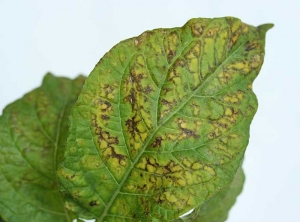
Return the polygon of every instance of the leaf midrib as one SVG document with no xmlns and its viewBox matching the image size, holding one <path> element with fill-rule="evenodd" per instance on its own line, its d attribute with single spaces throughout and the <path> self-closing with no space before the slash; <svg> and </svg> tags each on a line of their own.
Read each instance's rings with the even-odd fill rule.
<svg viewBox="0 0 300 222">
<path fill-rule="evenodd" d="M 149 145 L 155 135 L 163 125 L 169 121 L 180 109 L 184 107 L 191 98 L 199 91 L 204 87 L 208 80 L 212 78 L 219 69 L 231 59 L 236 52 L 238 52 L 241 47 L 244 46 L 245 42 L 246 42 L 247 38 L 245 38 L 241 45 L 234 50 L 214 71 L 214 72 L 205 79 L 204 80 L 201 85 L 198 86 L 194 91 L 176 110 L 169 114 L 169 116 L 157 126 L 157 127 L 151 134 L 146 141 L 143 147 L 135 159 L 131 164 L 131 165 L 124 175 L 123 179 L 122 180 L 119 184 L 118 188 L 114 193 L 109 202 L 106 206 L 100 218 L 98 219 L 101 221 L 105 218 L 114 201 L 120 192 L 120 191 L 123 187 L 124 183 L 127 181 L 128 177 L 136 164 L 140 159 L 146 149 Z M 197 41 L 194 39 L 191 42 Z M 179 56 L 175 59 L 178 60 Z M 189 45 L 192 43 L 188 44 Z"/>
</svg>

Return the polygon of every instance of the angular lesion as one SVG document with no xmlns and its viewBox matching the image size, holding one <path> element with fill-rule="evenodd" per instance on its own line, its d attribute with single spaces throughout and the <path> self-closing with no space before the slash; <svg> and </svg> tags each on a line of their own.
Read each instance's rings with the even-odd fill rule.
<svg viewBox="0 0 300 222">
<path fill-rule="evenodd" d="M 100 98 L 104 98 L 108 100 L 113 101 L 117 98 L 116 97 L 118 90 L 118 82 L 114 82 L 113 84 L 101 83 L 100 84 L 99 96 Z"/>
<path fill-rule="evenodd" d="M 152 148 L 156 148 L 161 147 L 161 146 L 163 139 L 161 136 L 157 136 L 159 137 L 156 137 L 154 141 L 151 143 L 150 147 Z"/>
<path fill-rule="evenodd" d="M 163 46 L 164 46 L 165 55 L 167 58 L 169 64 L 171 64 L 178 53 L 178 52 L 180 49 L 181 41 L 179 33 L 176 31 L 172 31 L 168 33 L 164 38 Z"/>
<path fill-rule="evenodd" d="M 155 98 L 158 94 L 156 89 L 157 87 L 155 83 L 149 73 L 147 69 L 145 60 L 142 54 L 137 54 L 132 60 L 128 68 L 128 73 L 126 73 L 124 80 L 122 84 L 122 91 L 121 93 L 123 98 L 124 104 L 122 104 L 123 110 L 127 109 L 126 115 L 122 119 L 122 123 L 124 127 L 125 131 L 125 140 L 127 144 L 131 157 L 135 158 L 140 151 L 144 144 L 149 134 L 153 128 L 155 124 L 156 118 L 155 113 L 153 109 L 156 105 L 156 100 Z"/>
<path fill-rule="evenodd" d="M 114 171 L 122 171 L 122 169 L 117 170 L 116 168 L 119 167 L 124 167 L 128 165 L 128 163 L 127 156 L 119 151 L 118 152 L 119 140 L 117 136 L 115 136 L 111 135 L 111 133 L 107 131 L 101 126 L 98 123 L 97 117 L 95 114 L 91 114 L 91 124 L 94 130 L 94 133 L 97 138 L 97 141 L 99 153 L 103 162 L 105 163 L 109 163 L 112 172 L 117 173 Z"/>
<path fill-rule="evenodd" d="M 179 118 L 177 119 L 178 127 L 181 132 L 178 138 L 180 140 L 187 138 L 191 138 L 191 137 L 195 138 L 195 139 L 200 137 L 197 133 L 197 126 L 192 129 L 191 128 L 190 124 L 183 118 Z"/>
<path fill-rule="evenodd" d="M 127 135 L 129 135 L 129 137 L 127 141 L 129 145 L 130 149 L 129 150 L 131 156 L 134 157 L 137 155 L 144 144 L 145 140 L 146 140 L 148 135 L 148 131 L 140 116 L 138 115 L 136 115 L 129 119 L 127 119 L 125 123 Z"/>
<path fill-rule="evenodd" d="M 205 30 L 210 23 L 212 19 L 194 19 L 190 20 L 187 24 L 187 26 L 191 28 L 192 35 L 195 37 L 201 37 L 203 34 Z"/>
</svg>

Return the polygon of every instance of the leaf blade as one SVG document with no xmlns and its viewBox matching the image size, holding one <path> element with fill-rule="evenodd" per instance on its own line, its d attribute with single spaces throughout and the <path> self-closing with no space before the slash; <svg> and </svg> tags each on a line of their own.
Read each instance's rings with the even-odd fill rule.
<svg viewBox="0 0 300 222">
<path fill-rule="evenodd" d="M 68 114 L 80 91 L 84 78 L 80 77 L 74 80 L 70 80 L 66 78 L 59 78 L 55 77 L 51 74 L 47 74 L 44 78 L 42 86 L 34 90 L 27 94 L 22 98 L 9 105 L 4 109 L 3 114 L 0 118 L 0 170 L 1 168 L 0 180 L 1 188 L 0 193 L 1 197 L 0 214 L 5 220 L 12 221 L 70 221 L 69 214 L 65 211 L 63 201 L 61 195 L 58 191 L 56 173 L 56 160 L 57 156 L 62 157 L 68 126 Z"/>
<path fill-rule="evenodd" d="M 155 220 L 167 221 L 176 218 L 181 214 L 203 203 L 221 189 L 228 186 L 241 162 L 249 139 L 249 127 L 258 105 L 251 87 L 252 82 L 258 74 L 263 61 L 264 51 L 264 39 L 257 28 L 244 24 L 238 19 L 227 17 L 215 19 L 191 19 L 183 28 L 163 29 L 148 31 L 137 37 L 123 41 L 115 47 L 101 59 L 88 78 L 83 90 L 72 112 L 73 122 L 64 161 L 60 164 L 59 173 L 63 191 L 68 195 L 69 209 L 86 218 L 96 218 L 100 221 Z M 87 156 L 97 163 L 92 170 L 86 160 Z M 71 166 L 68 162 L 80 165 L 80 167 Z M 76 179 L 72 179 L 70 175 L 75 175 Z"/>
</svg>

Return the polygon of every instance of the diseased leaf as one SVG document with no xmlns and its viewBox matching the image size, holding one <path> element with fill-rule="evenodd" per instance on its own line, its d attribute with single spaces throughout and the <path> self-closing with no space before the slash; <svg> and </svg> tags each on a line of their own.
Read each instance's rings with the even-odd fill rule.
<svg viewBox="0 0 300 222">
<path fill-rule="evenodd" d="M 245 179 L 245 176 L 242 169 L 239 168 L 232 183 L 226 188 L 222 190 L 212 197 L 199 207 L 197 208 L 190 214 L 181 218 L 173 221 L 178 222 L 183 221 L 188 222 L 192 221 L 197 222 L 223 222 L 227 220 L 229 210 L 234 204 L 238 195 L 241 193 Z"/>
<path fill-rule="evenodd" d="M 89 76 L 71 113 L 71 126 L 64 158 L 58 169 L 59 178 L 62 185 L 61 190 L 66 194 L 67 208 L 83 218 L 95 218 L 99 221 L 169 221 L 202 204 L 231 183 L 236 172 L 241 163 L 249 138 L 249 127 L 257 108 L 257 100 L 252 90 L 252 82 L 257 76 L 263 62 L 265 33 L 273 25 L 264 25 L 257 28 L 243 23 L 238 19 L 230 17 L 211 19 L 191 19 L 182 28 L 160 29 L 145 32 L 137 37 L 126 40 L 113 47 L 99 62 Z"/>
<path fill-rule="evenodd" d="M 57 160 L 62 160 L 69 123 L 69 116 L 71 108 L 77 99 L 83 84 L 85 78 L 81 76 L 73 80 L 55 77 L 48 73 L 44 78 L 42 86 L 34 90 L 27 94 L 22 98 L 9 105 L 4 109 L 3 114 L 0 118 L 0 215 L 5 221 L 14 222 L 26 221 L 35 222 L 44 222 L 54 221 L 59 222 L 72 221 L 65 209 L 62 197 L 58 189 L 58 183 L 56 173 L 56 166 Z"/>
</svg>

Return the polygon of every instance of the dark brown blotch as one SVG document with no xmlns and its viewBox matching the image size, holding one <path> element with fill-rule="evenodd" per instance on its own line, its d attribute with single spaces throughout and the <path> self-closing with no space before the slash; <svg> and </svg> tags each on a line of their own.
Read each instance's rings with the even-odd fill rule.
<svg viewBox="0 0 300 222">
<path fill-rule="evenodd" d="M 162 137 L 156 137 L 155 141 L 151 144 L 151 147 L 154 148 L 161 147 L 161 144 L 163 140 Z"/>
<path fill-rule="evenodd" d="M 116 153 L 114 148 L 112 148 L 112 152 L 111 157 L 114 158 L 118 159 L 120 165 L 121 164 L 122 165 L 121 161 L 126 159 L 127 157 L 124 155 Z"/>
<path fill-rule="evenodd" d="M 102 114 L 101 117 L 102 120 L 109 120 L 110 118 L 108 115 L 104 114 Z"/>
<path fill-rule="evenodd" d="M 92 207 L 97 206 L 98 205 L 97 201 L 93 200 L 95 201 L 92 201 L 88 204 Z"/>
<path fill-rule="evenodd" d="M 246 44 L 245 50 L 248 52 L 257 48 L 258 47 L 258 43 L 256 42 L 252 42 L 252 43 L 248 41 Z"/>
</svg>

